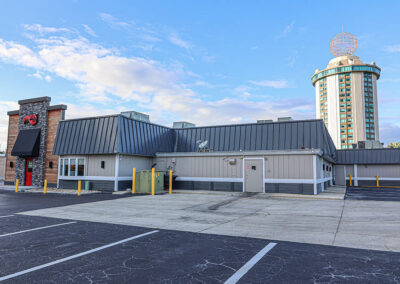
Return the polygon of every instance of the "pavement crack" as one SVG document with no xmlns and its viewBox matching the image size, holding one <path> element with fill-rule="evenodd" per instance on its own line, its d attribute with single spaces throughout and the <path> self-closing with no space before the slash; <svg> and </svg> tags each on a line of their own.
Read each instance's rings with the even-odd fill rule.
<svg viewBox="0 0 400 284">
<path fill-rule="evenodd" d="M 344 209 L 345 207 L 345 202 L 347 201 L 343 200 L 343 204 L 341 213 L 337 227 L 335 233 L 334 238 L 332 242 L 332 244 L 333 246 L 336 240 L 337 234 L 339 230 L 339 228 L 341 224 L 343 216 Z"/>
</svg>

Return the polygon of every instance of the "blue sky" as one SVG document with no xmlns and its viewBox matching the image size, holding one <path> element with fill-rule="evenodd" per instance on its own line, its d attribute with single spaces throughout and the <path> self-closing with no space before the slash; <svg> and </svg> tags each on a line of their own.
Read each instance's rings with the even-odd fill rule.
<svg viewBox="0 0 400 284">
<path fill-rule="evenodd" d="M 5 147 L 8 118 L 5 111 L 17 108 L 16 100 L 40 96 L 51 96 L 53 104 L 68 104 L 67 118 L 117 113 L 124 110 L 136 110 L 150 114 L 152 122 L 170 125 L 177 120 L 185 120 L 202 125 L 252 122 L 258 119 L 271 119 L 281 116 L 291 116 L 295 119 L 315 118 L 315 96 L 310 79 L 316 68 L 325 68 L 332 56 L 329 50 L 330 40 L 343 29 L 357 36 L 359 45 L 355 54 L 367 63 L 374 61 L 382 68 L 381 78 L 378 82 L 378 92 L 381 140 L 386 143 L 400 140 L 400 37 L 399 20 L 400 2 L 350 1 L 281 1 L 76 1 L 3 1 L 0 16 L 0 146 Z"/>
</svg>

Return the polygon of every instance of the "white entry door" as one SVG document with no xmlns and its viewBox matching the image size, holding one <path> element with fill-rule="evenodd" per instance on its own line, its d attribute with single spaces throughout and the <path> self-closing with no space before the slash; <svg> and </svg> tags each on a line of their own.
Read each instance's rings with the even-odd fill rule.
<svg viewBox="0 0 400 284">
<path fill-rule="evenodd" d="M 255 159 L 249 158 L 250 159 L 245 158 L 243 163 L 244 167 L 244 184 L 245 192 L 264 192 L 264 179 L 263 175 L 264 169 L 264 159 L 262 158 L 253 158 Z"/>
</svg>

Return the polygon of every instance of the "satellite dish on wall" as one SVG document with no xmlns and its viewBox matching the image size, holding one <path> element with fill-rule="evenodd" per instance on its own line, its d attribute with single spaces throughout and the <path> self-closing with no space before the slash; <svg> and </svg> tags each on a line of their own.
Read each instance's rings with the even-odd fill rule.
<svg viewBox="0 0 400 284">
<path fill-rule="evenodd" d="M 208 142 L 206 139 L 205 141 L 200 143 L 199 146 L 200 149 L 202 149 L 206 147 L 208 143 Z"/>
</svg>

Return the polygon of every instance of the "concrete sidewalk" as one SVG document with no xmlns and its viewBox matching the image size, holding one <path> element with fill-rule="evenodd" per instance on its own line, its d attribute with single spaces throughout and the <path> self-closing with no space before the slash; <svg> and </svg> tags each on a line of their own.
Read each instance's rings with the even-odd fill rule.
<svg viewBox="0 0 400 284">
<path fill-rule="evenodd" d="M 170 195 L 144 196 L 89 203 L 26 212 L 22 214 L 31 215 L 117 224 L 155 228 L 258 238 L 340 246 L 357 248 L 383 250 L 400 252 L 400 202 L 386 202 L 312 199 L 296 198 L 278 198 L 263 194 L 253 195 L 241 193 L 208 192 L 208 194 L 197 192 L 188 192 Z"/>
</svg>

